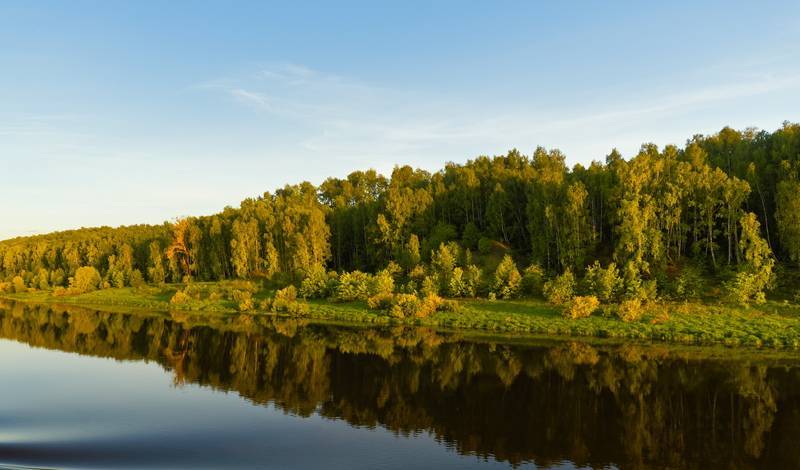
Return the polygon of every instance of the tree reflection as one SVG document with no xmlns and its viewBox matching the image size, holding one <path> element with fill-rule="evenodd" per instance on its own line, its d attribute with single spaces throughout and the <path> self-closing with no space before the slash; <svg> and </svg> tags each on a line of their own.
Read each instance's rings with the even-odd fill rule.
<svg viewBox="0 0 800 470">
<path fill-rule="evenodd" d="M 690 468 L 799 468 L 800 451 L 795 443 L 800 434 L 800 362 L 740 355 L 735 358 L 698 349 L 672 350 L 663 346 L 617 345 L 598 347 L 583 343 L 515 344 L 484 340 L 465 340 L 456 334 L 411 327 L 372 329 L 317 324 L 268 316 L 114 313 L 71 307 L 40 306 L 0 302 L 0 336 L 35 346 L 115 359 L 155 361 L 173 373 L 175 385 L 192 383 L 237 393 L 256 404 L 271 404 L 298 416 L 318 415 L 367 427 L 381 426 L 403 435 L 427 431 L 464 454 L 495 458 L 515 464 L 531 461 L 543 466 L 568 459 L 580 465 L 599 466 L 615 464 L 628 468 L 660 466 Z"/>
</svg>

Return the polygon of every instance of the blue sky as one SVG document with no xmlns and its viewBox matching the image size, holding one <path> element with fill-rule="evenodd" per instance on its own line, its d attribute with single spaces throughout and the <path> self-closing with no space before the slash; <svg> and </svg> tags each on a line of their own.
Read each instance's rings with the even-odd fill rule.
<svg viewBox="0 0 800 470">
<path fill-rule="evenodd" d="M 378 2 L 62 2 L 0 2 L 0 169 L 0 239 L 84 226 L 159 223 L 177 216 L 208 214 L 280 186 L 305 180 L 318 183 L 328 176 L 343 176 L 353 170 L 371 168 L 388 173 L 395 164 L 409 164 L 430 170 L 478 156 L 500 154 L 514 147 L 528 154 L 538 145 L 562 149 L 571 164 L 603 158 L 615 146 L 628 157 L 645 142 L 681 144 L 694 133 L 713 133 L 726 125 L 774 130 L 785 120 L 800 121 L 800 2 Z"/>
</svg>

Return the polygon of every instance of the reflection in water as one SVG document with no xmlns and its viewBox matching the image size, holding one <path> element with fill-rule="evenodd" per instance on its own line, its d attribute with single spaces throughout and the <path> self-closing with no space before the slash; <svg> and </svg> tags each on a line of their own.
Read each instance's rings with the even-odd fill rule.
<svg viewBox="0 0 800 470">
<path fill-rule="evenodd" d="M 524 344 L 462 339 L 458 335 L 408 327 L 365 329 L 249 315 L 221 316 L 107 313 L 79 308 L 0 303 L 0 336 L 44 348 L 117 359 L 155 361 L 171 372 L 176 384 L 194 384 L 237 393 L 255 404 L 271 404 L 297 417 L 318 416 L 340 420 L 359 427 L 381 427 L 403 436 L 426 432 L 463 455 L 473 455 L 516 464 L 554 465 L 566 460 L 587 466 L 730 468 L 800 468 L 800 362 L 754 355 L 746 356 L 739 351 L 625 345 L 593 346 L 579 342 Z"/>
</svg>

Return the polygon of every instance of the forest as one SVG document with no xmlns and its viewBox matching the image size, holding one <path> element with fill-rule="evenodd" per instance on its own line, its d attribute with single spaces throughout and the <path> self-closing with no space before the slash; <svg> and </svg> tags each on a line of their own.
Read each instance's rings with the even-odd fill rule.
<svg viewBox="0 0 800 470">
<path fill-rule="evenodd" d="M 286 186 L 208 216 L 188 217 L 158 225 L 88 228 L 0 241 L 0 292 L 46 291 L 65 297 L 99 289 L 180 284 L 172 304 L 192 301 L 192 283 L 234 280 L 248 281 L 231 293 L 240 310 L 264 309 L 302 313 L 304 299 L 366 302 L 369 308 L 400 318 L 459 308 L 456 299 L 488 299 L 541 298 L 562 308 L 565 316 L 578 319 L 606 309 L 625 321 L 638 320 L 648 305 L 662 301 L 724 302 L 735 305 L 759 305 L 771 298 L 794 303 L 800 254 L 800 124 L 786 122 L 777 131 L 723 129 L 714 135 L 694 135 L 683 146 L 646 144 L 628 160 L 614 149 L 602 160 L 569 168 L 562 151 L 537 147 L 530 156 L 513 149 L 504 155 L 477 157 L 462 164 L 450 162 L 436 173 L 397 165 L 388 177 L 371 170 L 352 172 L 344 178 L 329 178 L 317 186 L 308 182 Z M 261 290 L 274 293 L 260 303 L 251 296 Z"/>
</svg>

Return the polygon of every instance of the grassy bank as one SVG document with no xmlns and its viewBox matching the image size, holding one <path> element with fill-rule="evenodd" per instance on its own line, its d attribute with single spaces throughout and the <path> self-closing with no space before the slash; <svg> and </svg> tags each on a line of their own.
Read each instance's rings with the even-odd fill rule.
<svg viewBox="0 0 800 470">
<path fill-rule="evenodd" d="M 800 307 L 793 304 L 772 302 L 756 307 L 738 307 L 722 304 L 714 305 L 698 303 L 658 303 L 649 305 L 644 315 L 638 321 L 624 322 L 613 316 L 605 316 L 598 312 L 588 318 L 568 319 L 561 316 L 561 308 L 549 305 L 541 300 L 528 299 L 512 301 L 461 300 L 459 309 L 454 312 L 437 312 L 425 318 L 394 319 L 380 312 L 368 309 L 365 302 L 348 302 L 340 303 L 318 300 L 308 302 L 307 318 L 374 324 L 410 324 L 444 328 L 528 335 L 551 335 L 649 340 L 685 344 L 721 344 L 729 346 L 746 346 L 800 349 Z M 138 308 L 156 310 L 178 310 L 225 313 L 236 311 L 236 304 L 227 298 L 210 295 L 200 300 L 192 300 L 177 307 L 170 304 L 170 299 L 181 286 L 169 285 L 160 287 L 105 289 L 79 295 L 55 296 L 50 292 L 40 291 L 2 295 L 8 299 L 89 306 Z M 217 291 L 219 284 L 201 284 L 201 288 Z M 261 291 L 254 296 L 256 300 L 267 298 L 271 293 Z"/>
</svg>

